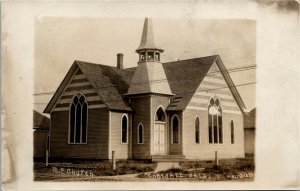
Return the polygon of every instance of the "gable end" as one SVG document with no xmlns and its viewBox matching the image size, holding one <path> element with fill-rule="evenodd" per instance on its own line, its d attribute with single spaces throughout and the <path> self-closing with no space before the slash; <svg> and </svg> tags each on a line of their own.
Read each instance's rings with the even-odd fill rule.
<svg viewBox="0 0 300 191">
<path fill-rule="evenodd" d="M 89 109 L 94 108 L 102 108 L 107 107 L 107 106 L 103 100 L 97 92 L 93 85 L 90 81 L 83 73 L 78 66 L 74 63 L 53 97 L 46 108 L 44 112 L 50 113 L 53 111 L 58 111 L 69 110 L 69 107 L 72 102 L 73 96 L 77 94 L 78 93 L 83 93 L 86 98 L 88 103 L 88 107 Z"/>
</svg>

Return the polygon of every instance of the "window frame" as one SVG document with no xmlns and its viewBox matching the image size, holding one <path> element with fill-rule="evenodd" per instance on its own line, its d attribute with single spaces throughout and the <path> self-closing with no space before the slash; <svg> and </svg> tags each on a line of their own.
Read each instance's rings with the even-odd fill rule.
<svg viewBox="0 0 300 191">
<path fill-rule="evenodd" d="M 201 144 L 201 141 L 200 134 L 201 136 L 200 131 L 200 120 L 198 116 L 196 116 L 194 122 L 195 132 L 194 130 L 195 134 L 195 144 Z M 197 133 L 196 128 L 196 123 L 197 119 L 199 123 L 198 124 L 198 133 Z M 198 134 L 198 143 L 196 140 L 196 133 Z"/>
<path fill-rule="evenodd" d="M 171 144 L 180 144 L 180 134 L 181 136 L 180 129 L 181 131 L 180 124 L 180 119 L 177 114 L 174 114 L 171 119 Z M 173 121 L 175 117 L 177 118 L 178 122 L 178 143 L 174 143 L 174 130 Z"/>
<path fill-rule="evenodd" d="M 230 142 L 231 144 L 235 144 L 235 124 L 234 120 L 230 120 L 230 139 L 231 141 Z"/>
<path fill-rule="evenodd" d="M 69 120 L 68 137 L 68 144 L 88 144 L 88 115 L 89 111 L 88 102 L 85 95 L 82 93 L 77 91 L 73 96 L 71 99 L 71 101 L 69 107 Z M 84 102 L 86 105 L 86 137 L 86 141 L 84 142 L 82 142 L 82 109 L 83 105 L 81 105 L 81 116 L 80 137 L 80 142 L 76 142 L 76 125 L 74 128 L 74 142 L 71 142 L 71 108 L 73 104 L 74 99 L 75 97 L 79 97 L 82 96 L 84 97 Z M 76 111 L 77 109 L 75 105 L 75 116 L 74 120 L 76 121 Z M 79 95 L 81 96 L 78 96 Z"/>
<path fill-rule="evenodd" d="M 144 144 L 144 126 L 142 122 L 140 122 L 137 126 L 137 144 Z M 142 142 L 139 142 L 140 138 L 140 128 L 139 130 L 140 125 L 142 128 Z"/>
<path fill-rule="evenodd" d="M 156 111 L 154 115 L 154 122 L 157 123 L 166 123 L 168 119 L 167 115 L 163 107 L 161 106 L 159 106 Z M 159 110 L 161 110 L 164 117 L 164 120 L 160 121 L 162 120 L 156 120 L 157 116 Z"/>
<path fill-rule="evenodd" d="M 207 122 L 208 132 L 208 144 L 224 144 L 224 137 L 223 116 L 223 109 L 221 103 L 220 98 L 216 96 L 212 97 L 210 97 L 208 101 L 207 110 L 207 116 L 208 124 Z M 215 103 L 217 99 L 219 103 L 219 107 L 221 114 L 220 116 L 216 114 L 217 115 L 212 115 L 209 112 L 210 108 L 213 107 L 217 108 L 216 104 Z M 215 116 L 216 120 L 216 124 L 217 124 L 216 128 L 217 132 L 217 142 L 215 142 L 215 137 L 214 120 L 214 116 Z M 222 133 L 222 142 L 220 142 L 220 134 L 219 117 L 221 117 L 221 121 L 222 123 L 221 127 Z M 211 116 L 212 125 L 211 128 L 212 136 L 211 143 L 210 140 L 210 125 L 209 121 Z M 213 105 L 211 104 L 211 100 L 215 101 L 214 102 Z"/>
<path fill-rule="evenodd" d="M 128 114 L 126 114 L 124 113 L 121 118 L 120 128 L 121 126 L 120 130 L 121 128 L 121 137 L 120 135 L 121 140 L 121 144 L 128 144 L 128 139 L 129 131 L 128 133 L 129 127 L 129 122 L 128 118 L 129 120 Z M 123 142 L 122 138 L 123 134 L 123 119 L 125 116 L 127 121 L 126 130 L 126 142 Z"/>
</svg>

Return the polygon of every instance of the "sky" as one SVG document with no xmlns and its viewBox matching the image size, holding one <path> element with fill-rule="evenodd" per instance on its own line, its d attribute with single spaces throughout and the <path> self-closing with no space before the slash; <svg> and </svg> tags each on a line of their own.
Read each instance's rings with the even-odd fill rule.
<svg viewBox="0 0 300 191">
<path fill-rule="evenodd" d="M 124 67 L 133 67 L 137 66 L 138 55 L 135 52 L 140 42 L 144 18 L 98 18 L 80 17 L 76 18 L 66 17 L 42 17 L 35 20 L 35 48 L 34 79 L 34 93 L 39 95 L 34 95 L 34 108 L 38 111 L 42 112 L 51 98 L 53 94 L 43 94 L 55 91 L 71 66 L 74 60 L 79 60 L 113 66 L 116 66 L 117 57 L 117 53 L 124 53 Z M 227 69 L 238 67 L 242 67 L 256 64 L 256 22 L 252 20 L 240 19 L 202 19 L 180 18 L 171 19 L 153 18 L 152 21 L 154 36 L 156 45 L 165 50 L 161 57 L 161 61 L 166 62 L 215 55 L 220 55 Z M 256 84 L 249 84 L 251 85 L 239 86 L 237 88 L 248 110 L 255 108 L 255 93 Z M 237 85 L 248 83 L 256 82 L 256 69 L 230 73 L 234 83 Z"/>
</svg>

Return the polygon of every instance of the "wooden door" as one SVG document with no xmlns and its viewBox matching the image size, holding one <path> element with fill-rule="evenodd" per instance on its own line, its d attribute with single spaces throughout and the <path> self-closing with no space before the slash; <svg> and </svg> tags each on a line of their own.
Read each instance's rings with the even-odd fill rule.
<svg viewBox="0 0 300 191">
<path fill-rule="evenodd" d="M 166 127 L 165 123 L 156 123 L 154 127 L 154 154 L 157 155 L 162 155 L 166 154 L 166 146 L 165 135 L 166 135 L 165 131 Z"/>
</svg>

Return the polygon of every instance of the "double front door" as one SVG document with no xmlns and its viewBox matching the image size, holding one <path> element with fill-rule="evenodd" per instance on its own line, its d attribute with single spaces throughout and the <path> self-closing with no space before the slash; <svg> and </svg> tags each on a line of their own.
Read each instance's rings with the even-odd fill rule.
<svg viewBox="0 0 300 191">
<path fill-rule="evenodd" d="M 165 155 L 166 153 L 166 124 L 164 123 L 155 123 L 154 128 L 154 154 L 157 155 Z"/>
</svg>

